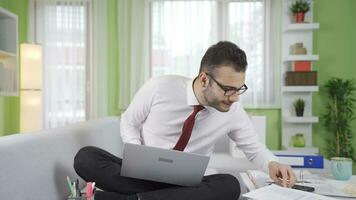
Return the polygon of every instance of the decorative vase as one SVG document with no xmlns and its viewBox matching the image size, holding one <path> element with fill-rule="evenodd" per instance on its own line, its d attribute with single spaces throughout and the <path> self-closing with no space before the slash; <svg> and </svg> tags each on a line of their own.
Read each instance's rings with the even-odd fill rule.
<svg viewBox="0 0 356 200">
<path fill-rule="evenodd" d="M 336 180 L 348 180 L 351 178 L 352 174 L 352 159 L 343 157 L 332 157 L 331 160 L 331 171 L 333 175 Z"/>
<path fill-rule="evenodd" d="M 305 139 L 303 134 L 302 133 L 299 133 L 295 134 L 292 138 L 292 143 L 294 147 L 305 147 Z"/>
<path fill-rule="evenodd" d="M 297 13 L 294 14 L 296 24 L 297 23 L 303 23 L 304 21 L 305 13 L 301 12 Z"/>
<path fill-rule="evenodd" d="M 301 117 L 303 116 L 304 112 L 304 108 L 298 109 L 296 107 L 295 112 L 296 110 L 296 116 Z"/>
</svg>

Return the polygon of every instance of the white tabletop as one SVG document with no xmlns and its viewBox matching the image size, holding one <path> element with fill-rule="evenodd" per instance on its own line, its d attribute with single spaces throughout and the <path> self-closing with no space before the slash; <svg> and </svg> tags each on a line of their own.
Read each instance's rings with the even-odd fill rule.
<svg viewBox="0 0 356 200">
<path fill-rule="evenodd" d="M 332 190 L 338 190 L 340 191 L 347 186 L 352 185 L 356 185 L 356 175 L 353 175 L 350 180 L 346 181 L 340 181 L 333 179 L 332 175 L 329 173 L 321 173 L 324 170 L 319 170 L 315 171 L 320 173 L 315 173 L 317 174 L 318 178 L 319 176 L 324 182 L 326 179 L 328 187 L 330 186 Z M 241 181 L 242 194 L 250 191 L 256 189 L 256 183 L 253 183 L 246 172 L 241 172 L 242 173 L 239 173 L 240 178 L 239 176 L 240 183 Z M 321 189 L 322 184 L 316 184 L 315 185 L 311 184 L 310 186 L 316 187 L 316 191 L 323 189 L 322 187 Z M 335 198 L 341 200 L 347 200 L 356 199 L 356 198 L 346 198 L 333 196 L 333 198 Z M 319 185 L 321 186 L 318 190 Z M 312 175 L 314 175 L 315 176 L 316 175 L 312 173 Z M 323 186 L 325 185 L 327 184 L 323 184 Z M 304 184 L 307 185 L 309 184 Z M 245 198 L 240 198 L 243 199 Z"/>
</svg>

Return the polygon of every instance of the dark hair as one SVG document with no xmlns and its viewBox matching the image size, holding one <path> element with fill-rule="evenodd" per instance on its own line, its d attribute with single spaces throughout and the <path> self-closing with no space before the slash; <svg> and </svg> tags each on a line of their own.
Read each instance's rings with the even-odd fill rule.
<svg viewBox="0 0 356 200">
<path fill-rule="evenodd" d="M 227 41 L 221 41 L 209 47 L 202 59 L 201 61 L 199 73 L 203 72 L 204 71 L 210 73 L 214 73 L 214 69 L 218 68 L 224 65 L 225 66 L 230 66 L 234 68 L 236 72 L 245 72 L 247 67 L 247 61 L 245 52 L 241 49 L 235 44 L 231 42 Z"/>
</svg>

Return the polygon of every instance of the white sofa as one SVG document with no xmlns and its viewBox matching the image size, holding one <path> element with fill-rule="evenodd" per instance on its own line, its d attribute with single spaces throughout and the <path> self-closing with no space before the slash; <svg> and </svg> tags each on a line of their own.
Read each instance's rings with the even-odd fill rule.
<svg viewBox="0 0 356 200">
<path fill-rule="evenodd" d="M 105 118 L 83 122 L 61 128 L 45 130 L 33 133 L 24 133 L 1 137 L 0 138 L 0 199 L 23 200 L 27 199 L 42 200 L 65 200 L 69 192 L 66 185 L 66 175 L 73 179 L 78 177 L 73 168 L 73 159 L 76 152 L 82 147 L 89 145 L 97 146 L 121 157 L 122 153 L 122 143 L 119 132 L 119 119 L 116 117 Z M 218 172 L 225 173 L 230 173 L 237 176 L 239 171 L 243 171 L 253 167 L 245 158 L 233 159 L 228 155 L 228 139 L 224 138 L 218 143 L 217 152 L 212 155 L 209 164 L 209 168 L 215 168 Z M 85 183 L 81 180 L 82 184 Z"/>
</svg>

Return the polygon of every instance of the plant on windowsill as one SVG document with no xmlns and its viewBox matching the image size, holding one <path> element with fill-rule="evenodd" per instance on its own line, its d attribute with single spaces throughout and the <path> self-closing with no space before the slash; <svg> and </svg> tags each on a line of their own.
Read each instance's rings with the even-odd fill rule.
<svg viewBox="0 0 356 200">
<path fill-rule="evenodd" d="M 305 0 L 297 0 L 291 5 L 290 10 L 293 14 L 296 23 L 303 23 L 304 21 L 306 11 L 307 13 L 310 9 L 310 3 Z"/>
<path fill-rule="evenodd" d="M 328 97 L 328 103 L 325 114 L 322 116 L 323 124 L 327 131 L 331 133 L 332 137 L 328 137 L 326 140 L 327 144 L 326 153 L 328 158 L 333 157 L 345 157 L 356 161 L 356 156 L 352 144 L 353 133 L 351 130 L 351 122 L 355 119 L 355 115 L 353 111 L 355 102 L 354 93 L 356 89 L 355 81 L 351 79 L 331 78 L 325 85 Z"/>
<path fill-rule="evenodd" d="M 302 117 L 304 113 L 305 101 L 302 99 L 300 98 L 296 100 L 293 104 L 294 108 L 295 108 L 296 116 L 301 117 Z"/>
</svg>

